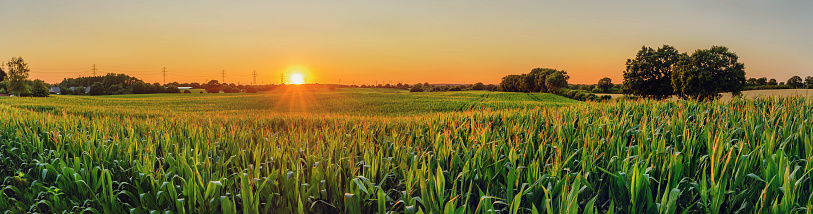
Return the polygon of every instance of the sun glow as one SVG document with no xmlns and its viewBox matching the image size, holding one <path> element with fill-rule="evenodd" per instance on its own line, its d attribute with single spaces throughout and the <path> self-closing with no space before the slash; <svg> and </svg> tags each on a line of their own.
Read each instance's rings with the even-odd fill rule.
<svg viewBox="0 0 813 214">
<path fill-rule="evenodd" d="M 296 74 L 291 75 L 290 79 L 291 83 L 299 85 L 300 84 L 304 84 L 305 82 L 303 76 L 300 74 L 296 73 Z"/>
</svg>

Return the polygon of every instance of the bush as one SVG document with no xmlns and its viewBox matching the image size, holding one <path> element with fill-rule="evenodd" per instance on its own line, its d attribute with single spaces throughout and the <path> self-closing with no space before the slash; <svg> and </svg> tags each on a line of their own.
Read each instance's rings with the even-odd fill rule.
<svg viewBox="0 0 813 214">
<path fill-rule="evenodd" d="M 180 93 L 180 91 L 177 86 L 172 85 L 168 85 L 170 86 L 167 86 L 165 92 L 168 93 Z"/>
<path fill-rule="evenodd" d="M 184 93 L 193 93 L 189 90 L 184 90 L 183 94 Z"/>
<path fill-rule="evenodd" d="M 414 85 L 412 86 L 414 87 L 410 88 L 410 92 L 422 92 L 424 91 L 422 87 L 422 84 L 419 83 Z"/>
</svg>

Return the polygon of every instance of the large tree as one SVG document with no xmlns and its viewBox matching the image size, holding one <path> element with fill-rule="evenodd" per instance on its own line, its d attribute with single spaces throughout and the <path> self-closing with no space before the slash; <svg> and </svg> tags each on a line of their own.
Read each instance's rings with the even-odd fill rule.
<svg viewBox="0 0 813 214">
<path fill-rule="evenodd" d="M 677 62 L 681 55 L 674 47 L 668 45 L 664 45 L 656 50 L 645 46 L 637 53 L 635 59 L 628 59 L 626 63 L 626 69 L 624 72 L 624 83 L 623 81 L 624 94 L 629 94 L 654 99 L 665 99 L 672 95 L 674 91 L 670 79 L 673 69 L 674 64 Z"/>
<path fill-rule="evenodd" d="M 809 89 L 812 85 L 813 87 L 813 76 L 807 76 L 805 79 L 805 84 Z"/>
<path fill-rule="evenodd" d="M 604 77 L 598 81 L 597 86 L 601 91 L 605 93 L 608 92 L 609 89 L 613 87 L 613 85 L 612 80 L 608 77 Z"/>
<path fill-rule="evenodd" d="M 798 76 L 792 76 L 786 83 L 786 84 L 794 88 L 799 88 L 803 86 L 802 78 Z"/>
<path fill-rule="evenodd" d="M 29 95 L 29 88 L 28 79 L 30 70 L 27 65 L 21 57 L 12 57 L 12 59 L 7 62 L 9 89 L 8 91 L 18 96 L 25 95 Z"/>
<path fill-rule="evenodd" d="M 684 99 L 688 98 L 700 101 L 717 99 L 721 97 L 720 93 L 725 92 L 732 92 L 733 96 L 738 96 L 743 89 L 746 81 L 743 63 L 738 62 L 738 55 L 729 51 L 725 46 L 712 46 L 711 49 L 704 49 L 695 51 L 691 56 L 682 56 L 676 65 L 672 80 L 672 85 L 677 95 Z"/>
<path fill-rule="evenodd" d="M 0 82 L 1 82 L 5 79 L 7 75 L 4 70 L 3 66 L 0 62 Z"/>
</svg>

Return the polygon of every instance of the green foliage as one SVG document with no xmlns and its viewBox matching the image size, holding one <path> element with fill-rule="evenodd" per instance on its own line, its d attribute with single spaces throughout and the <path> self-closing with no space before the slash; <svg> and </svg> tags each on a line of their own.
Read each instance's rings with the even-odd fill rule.
<svg viewBox="0 0 813 214">
<path fill-rule="evenodd" d="M 410 92 L 423 92 L 424 90 L 421 83 L 416 83 L 418 84 L 414 84 L 410 89 Z"/>
<path fill-rule="evenodd" d="M 105 94 L 109 95 L 113 95 L 124 94 L 127 92 L 125 88 L 123 86 L 119 84 L 115 84 L 108 87 L 104 92 Z"/>
<path fill-rule="evenodd" d="M 677 50 L 673 47 L 668 45 L 664 45 L 656 50 L 645 46 L 637 52 L 635 59 L 628 59 L 626 63 L 626 69 L 624 72 L 624 94 L 639 96 L 650 99 L 665 99 L 672 95 L 674 91 L 672 87 L 672 83 L 671 79 L 673 68 L 682 54 L 679 54 Z"/>
<path fill-rule="evenodd" d="M 32 82 L 31 87 L 31 96 L 38 97 L 48 97 L 49 95 L 49 89 L 47 85 L 46 85 L 44 81 L 37 79 Z"/>
<path fill-rule="evenodd" d="M 554 95 L 473 91 L 450 93 L 383 93 L 376 89 L 338 89 L 334 92 L 302 92 L 304 106 L 297 106 L 296 93 L 179 95 L 173 94 L 96 97 L 57 96 L 47 99 L 0 97 L 0 209 L 12 213 L 452 213 L 797 213 L 813 207 L 810 161 L 813 156 L 813 99 L 800 97 L 784 98 L 735 99 L 729 102 L 646 102 L 580 103 Z M 570 106 L 560 108 L 537 101 L 546 99 Z M 397 116 L 388 115 L 386 110 L 395 110 Z"/>
<path fill-rule="evenodd" d="M 482 82 L 478 82 L 473 85 L 475 86 L 472 86 L 472 90 L 485 90 L 486 88 L 486 87 Z"/>
<path fill-rule="evenodd" d="M 146 94 L 148 91 L 149 85 L 143 82 L 137 82 L 132 85 L 132 93 L 135 94 Z"/>
<path fill-rule="evenodd" d="M 85 94 L 86 88 L 82 86 L 79 86 L 74 88 L 74 94 L 78 95 L 82 95 Z"/>
<path fill-rule="evenodd" d="M 13 58 L 6 63 L 8 71 L 7 76 L 9 84 L 8 91 L 17 96 L 26 96 L 30 94 L 30 88 L 28 79 L 30 70 L 28 66 L 21 57 L 11 57 Z"/>
<path fill-rule="evenodd" d="M 804 83 L 802 82 L 802 78 L 798 76 L 793 76 L 786 82 L 786 86 L 787 85 L 793 88 L 800 88 L 804 86 Z"/>
<path fill-rule="evenodd" d="M 552 93 L 556 92 L 559 88 L 567 86 L 567 81 L 569 77 L 565 71 L 548 68 L 534 68 L 529 74 L 515 75 L 510 75 L 503 77 L 502 82 L 500 83 L 502 91 L 511 92 L 547 92 Z M 548 86 L 547 81 L 551 76 L 556 76 L 551 79 L 552 88 Z"/>
<path fill-rule="evenodd" d="M 92 84 L 90 87 L 89 95 L 104 95 L 106 89 L 102 83 L 98 82 Z"/>
<path fill-rule="evenodd" d="M 169 93 L 181 93 L 178 87 L 178 86 L 173 85 L 169 85 L 167 86 L 166 87 L 166 91 L 164 92 Z"/>
<path fill-rule="evenodd" d="M 613 86 L 612 80 L 608 77 L 603 77 L 605 78 L 600 79 L 597 84 L 597 88 L 599 88 L 601 92 L 599 93 L 607 93 Z"/>
<path fill-rule="evenodd" d="M 7 75 L 4 69 L 4 66 L 1 62 L 0 64 L 0 82 L 3 82 L 7 76 Z M 5 89 L 4 87 L 3 89 Z"/>
<path fill-rule="evenodd" d="M 555 91 L 568 85 L 567 80 L 569 77 L 566 76 L 566 73 L 562 72 L 554 72 L 552 73 L 546 77 L 545 82 L 546 90 L 550 92 L 553 92 Z"/>
<path fill-rule="evenodd" d="M 720 46 L 714 46 L 710 49 L 704 49 L 695 51 L 691 56 L 682 56 L 676 65 L 672 78 L 672 86 L 675 90 L 675 94 L 684 99 L 690 99 L 702 101 L 707 100 L 715 100 L 722 96 L 718 93 L 727 92 L 732 92 L 736 97 L 743 89 L 746 81 L 745 79 L 744 64 L 738 62 L 738 58 L 736 54 L 729 52 L 728 48 Z"/>
</svg>

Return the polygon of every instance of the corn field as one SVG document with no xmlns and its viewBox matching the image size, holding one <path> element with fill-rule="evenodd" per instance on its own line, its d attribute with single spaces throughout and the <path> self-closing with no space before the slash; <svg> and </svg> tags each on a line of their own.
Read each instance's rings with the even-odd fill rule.
<svg viewBox="0 0 813 214">
<path fill-rule="evenodd" d="M 81 212 L 86 213 L 548 213 L 809 213 L 813 206 L 813 164 L 813 99 L 803 97 L 738 99 L 727 102 L 672 102 L 638 101 L 602 103 L 574 102 L 553 97 L 532 99 L 521 93 L 447 93 L 443 95 L 409 94 L 371 95 L 358 92 L 338 93 L 342 99 L 354 99 L 348 103 L 318 94 L 295 105 L 283 95 L 258 95 L 212 96 L 175 103 L 184 96 L 98 98 L 59 96 L 48 98 L 0 98 L 0 209 L 8 213 L 38 212 L 43 213 Z M 359 106 L 372 106 L 368 115 Z M 430 105 L 435 107 L 413 106 L 407 102 Z"/>
</svg>

